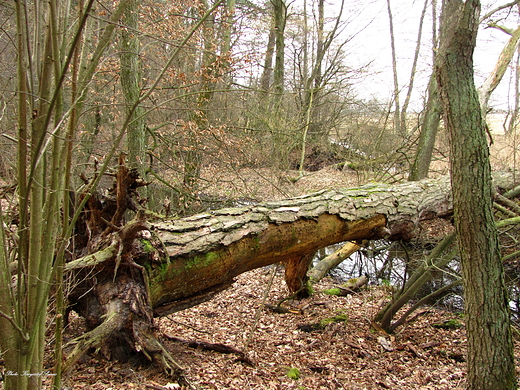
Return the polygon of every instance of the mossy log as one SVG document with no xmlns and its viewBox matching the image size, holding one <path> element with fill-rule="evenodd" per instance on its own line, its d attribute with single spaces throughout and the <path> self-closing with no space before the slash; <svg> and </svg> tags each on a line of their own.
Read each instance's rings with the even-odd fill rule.
<svg viewBox="0 0 520 390">
<path fill-rule="evenodd" d="M 368 276 L 363 275 L 359 277 L 351 279 L 345 283 L 343 285 L 331 288 L 332 289 L 323 290 L 324 294 L 333 295 L 346 296 L 354 293 L 360 290 L 363 286 L 367 284 L 369 280 Z"/>
<path fill-rule="evenodd" d="M 300 197 L 245 207 L 227 208 L 181 219 L 146 222 L 141 212 L 134 221 L 124 225 L 120 217 L 122 204 L 136 208 L 137 203 L 128 201 L 135 193 L 135 184 L 124 188 L 116 185 L 114 197 L 125 201 L 104 202 L 92 200 L 93 210 L 86 210 L 84 226 L 78 228 L 78 235 L 98 232 L 85 238 L 85 245 L 75 251 L 77 259 L 64 268 L 79 281 L 69 297 L 72 307 L 85 318 L 89 332 L 79 342 L 71 357 L 75 360 L 90 347 L 99 347 L 103 342 L 99 339 L 130 340 L 129 346 L 155 359 L 171 372 L 180 370 L 159 343 L 154 340 L 153 316 L 164 316 L 208 300 L 218 292 L 231 285 L 237 275 L 256 268 L 280 262 L 286 264 L 286 279 L 292 292 L 300 291 L 306 284 L 309 258 L 316 250 L 338 242 L 385 238 L 392 239 L 410 239 L 421 220 L 449 216 L 452 211 L 449 177 L 435 180 L 426 180 L 395 185 L 371 184 L 352 189 L 323 191 Z M 495 184 L 502 189 L 513 188 L 513 174 L 495 174 Z M 112 321 L 118 317 L 121 323 L 117 327 Z M 108 210 L 106 205 L 111 205 L 116 210 Z M 126 170 L 121 162 L 120 170 Z"/>
<path fill-rule="evenodd" d="M 451 192 L 449 178 L 443 177 L 396 185 L 370 184 L 352 189 L 323 191 L 304 196 L 252 206 L 222 209 L 177 220 L 170 220 L 151 223 L 151 230 L 164 245 L 165 256 L 162 261 L 147 264 L 150 281 L 150 297 L 156 316 L 166 315 L 186 306 L 183 300 L 189 300 L 201 293 L 206 294 L 215 287 L 227 285 L 238 275 L 249 270 L 279 262 L 297 270 L 285 273 L 292 291 L 296 291 L 306 283 L 305 267 L 297 269 L 299 261 L 308 262 L 308 255 L 321 248 L 338 242 L 385 238 L 393 240 L 410 239 L 419 223 L 423 220 L 449 216 L 452 211 Z M 514 175 L 510 173 L 494 173 L 495 185 L 502 189 L 513 188 Z"/>
</svg>

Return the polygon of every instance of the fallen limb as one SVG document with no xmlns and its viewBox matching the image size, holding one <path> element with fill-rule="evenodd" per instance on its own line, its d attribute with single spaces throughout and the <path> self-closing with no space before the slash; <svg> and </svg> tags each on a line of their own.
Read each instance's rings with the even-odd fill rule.
<svg viewBox="0 0 520 390">
<path fill-rule="evenodd" d="M 360 277 L 351 279 L 344 284 L 324 291 L 326 294 L 333 295 L 346 296 L 357 292 L 363 286 L 367 284 L 369 280 L 365 274 Z"/>
<path fill-rule="evenodd" d="M 312 283 L 316 283 L 326 276 L 329 271 L 337 267 L 343 261 L 359 250 L 362 247 L 358 244 L 353 242 L 348 242 L 337 250 L 331 254 L 322 259 L 308 272 L 308 276 Z"/>
<path fill-rule="evenodd" d="M 427 302 L 428 302 L 442 294 L 461 284 L 462 281 L 460 279 L 447 285 L 441 288 L 436 290 L 420 299 L 415 303 L 396 321 L 390 325 L 389 330 L 390 333 L 394 332 L 396 328 L 400 326 L 405 323 L 406 319 L 419 307 Z"/>
<path fill-rule="evenodd" d="M 271 311 L 278 314 L 286 314 L 290 313 L 295 314 L 301 314 L 301 310 L 288 308 L 284 307 L 285 306 L 278 305 L 264 304 L 265 307 Z"/>
<path fill-rule="evenodd" d="M 237 349 L 233 347 L 220 343 L 212 343 L 195 340 L 185 340 L 169 335 L 165 335 L 165 337 L 172 341 L 181 343 L 186 345 L 190 348 L 199 348 L 203 350 L 207 350 L 214 351 L 219 353 L 228 354 L 233 354 L 237 355 L 240 361 L 247 363 L 252 366 L 254 365 L 252 361 L 248 358 L 244 352 Z"/>
<path fill-rule="evenodd" d="M 422 266 L 417 269 L 399 292 L 394 295 L 391 302 L 376 315 L 375 321 L 379 322 L 382 329 L 388 332 L 392 330 L 391 322 L 394 316 L 419 290 L 431 277 L 432 272 L 441 269 L 450 262 L 454 255 L 452 251 L 446 255 L 442 255 L 451 245 L 456 239 L 455 233 L 451 233 L 437 245 L 424 262 Z"/>
<path fill-rule="evenodd" d="M 516 216 L 520 215 L 520 206 L 518 206 L 515 202 L 508 198 L 504 196 L 497 193 L 495 197 L 496 202 L 501 204 L 507 207 L 516 214 Z"/>
<path fill-rule="evenodd" d="M 342 292 L 341 296 L 342 295 L 347 295 L 356 292 L 362 287 L 367 284 L 369 280 L 368 276 L 364 275 L 360 276 L 361 277 L 351 279 L 344 284 L 340 286 L 339 287 Z"/>
</svg>

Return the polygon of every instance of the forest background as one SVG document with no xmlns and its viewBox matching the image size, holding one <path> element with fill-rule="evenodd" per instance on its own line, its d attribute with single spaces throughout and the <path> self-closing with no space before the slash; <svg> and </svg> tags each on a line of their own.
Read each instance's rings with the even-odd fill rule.
<svg viewBox="0 0 520 390">
<path fill-rule="evenodd" d="M 139 192 L 151 211 L 166 216 L 185 216 L 216 207 L 288 197 L 302 180 L 325 167 L 355 180 L 349 184 L 362 184 L 370 180 L 394 183 L 448 172 L 446 158 L 450 144 L 440 123 L 441 109 L 432 70 L 439 47 L 440 4 L 434 1 L 398 3 L 378 2 L 291 3 L 281 0 L 259 3 L 234 1 L 198 2 L 188 6 L 182 2 L 135 0 L 91 1 L 5 2 L 0 5 L 0 116 L 2 127 L 1 174 L 6 186 L 2 255 L 0 327 L 12 336 L 1 346 L 6 362 L 17 361 L 17 372 L 41 372 L 46 326 L 46 309 L 52 282 L 63 279 L 63 263 L 70 261 L 68 249 L 80 212 L 96 190 L 108 190 L 115 167 L 125 161 L 148 185 Z M 477 64 L 480 105 L 485 116 L 497 114 L 500 138 L 495 168 L 516 168 L 516 131 L 519 102 L 517 41 L 520 35 L 517 2 L 500 5 L 495 2 L 484 4 L 480 28 L 494 33 L 484 39 L 482 68 Z M 65 286 L 58 282 L 55 298 L 57 313 L 64 311 Z M 18 378 L 17 388 L 39 388 L 41 378 Z M 491 99 L 500 81 L 509 81 L 495 100 Z M 61 363 L 61 344 L 56 340 L 56 362 Z M 56 334 L 61 334 L 62 318 L 56 315 Z M 23 355 L 13 358 L 8 355 L 22 346 Z M 431 165 L 432 158 L 441 162 Z"/>
</svg>

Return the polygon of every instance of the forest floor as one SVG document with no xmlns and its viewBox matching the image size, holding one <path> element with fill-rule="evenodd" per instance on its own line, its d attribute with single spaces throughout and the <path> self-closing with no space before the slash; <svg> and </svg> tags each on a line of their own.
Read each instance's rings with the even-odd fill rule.
<svg viewBox="0 0 520 390">
<path fill-rule="evenodd" d="M 321 291 L 336 284 L 330 277 L 315 285 L 316 293 L 308 299 L 283 304 L 295 312 L 277 315 L 262 304 L 275 305 L 288 294 L 281 269 L 273 266 L 240 275 L 232 287 L 209 302 L 159 320 L 158 324 L 164 344 L 185 370 L 186 378 L 198 389 L 349 389 L 353 390 L 370 389 L 439 389 L 446 390 L 463 389 L 465 385 L 465 363 L 466 339 L 463 315 L 438 307 L 425 307 L 414 314 L 409 322 L 390 335 L 379 330 L 371 323 L 377 312 L 391 298 L 391 287 L 369 286 L 358 293 L 344 297 L 327 295 Z M 109 362 L 90 354 L 65 381 L 66 389 L 166 389 L 179 388 L 153 364 L 137 365 Z M 227 354 L 188 345 L 193 341 L 222 344 L 241 352 Z M 80 335 L 81 330 L 81 318 L 75 318 L 66 336 Z M 290 378 L 289 369 L 298 369 L 298 378 Z M 515 341 L 517 362 L 520 354 L 520 341 Z"/>
<path fill-rule="evenodd" d="M 198 389 L 259 389 L 351 389 L 415 389 L 463 389 L 465 385 L 465 362 L 466 340 L 463 314 L 440 307 L 425 307 L 417 311 L 407 323 L 391 335 L 382 332 L 372 322 L 377 312 L 391 299 L 392 287 L 370 285 L 357 294 L 344 297 L 327 295 L 321 291 L 338 283 L 329 276 L 317 284 L 315 294 L 303 301 L 283 302 L 294 311 L 286 314 L 276 314 L 262 304 L 275 305 L 288 294 L 281 269 L 273 266 L 242 274 L 231 287 L 210 301 L 192 308 L 158 320 L 157 324 L 163 341 L 172 355 L 185 370 L 186 378 Z M 84 358 L 64 384 L 67 389 L 107 390 L 112 389 L 165 389 L 180 388 L 154 364 L 109 362 L 95 355 L 89 355 Z M 193 348 L 195 342 L 204 342 L 230 347 L 237 352 L 223 353 L 201 347 Z M 75 318 L 65 334 L 69 340 L 82 334 L 82 318 Z M 315 176 L 327 186 L 337 181 L 339 173 L 328 174 L 322 173 Z M 520 373 L 520 337 L 515 341 L 518 369 Z M 297 378 L 291 378 L 289 372 L 298 370 Z M 329 325 L 319 326 L 328 320 L 335 319 Z M 446 323 L 456 326 L 446 328 Z"/>
<path fill-rule="evenodd" d="M 276 314 L 263 304 L 275 305 L 288 294 L 281 267 L 271 266 L 241 274 L 231 287 L 210 301 L 158 320 L 157 324 L 161 339 L 172 355 L 184 369 L 187 380 L 197 389 L 259 389 L 368 389 L 432 389 L 452 390 L 465 388 L 465 363 L 466 339 L 463 314 L 440 306 L 422 307 L 393 334 L 385 334 L 372 322 L 377 312 L 392 298 L 392 287 L 369 284 L 358 293 L 343 297 L 327 295 L 322 291 L 339 283 L 328 276 L 315 286 L 316 293 L 303 301 L 286 301 L 282 304 L 292 310 L 287 314 Z M 217 177 L 210 171 L 203 173 L 225 185 L 211 191 L 212 195 L 236 199 L 243 196 L 256 200 L 273 200 L 307 193 L 325 188 L 353 187 L 371 180 L 370 174 L 326 168 L 295 180 L 296 172 L 275 173 L 261 170 L 251 170 L 237 179 L 235 172 L 220 170 Z M 160 390 L 182 388 L 155 365 L 147 362 L 110 362 L 95 354 L 84 356 L 64 383 L 64 390 L 156 389 Z M 72 315 L 72 320 L 64 335 L 67 342 L 83 333 L 83 319 Z M 201 342 L 231 347 L 231 354 L 204 348 Z M 517 370 L 520 374 L 520 333 L 516 331 L 515 349 Z M 439 174 L 447 173 L 446 162 L 437 165 Z M 502 159 L 495 159 L 493 166 L 503 170 Z M 506 141 L 498 145 L 508 147 Z"/>
</svg>

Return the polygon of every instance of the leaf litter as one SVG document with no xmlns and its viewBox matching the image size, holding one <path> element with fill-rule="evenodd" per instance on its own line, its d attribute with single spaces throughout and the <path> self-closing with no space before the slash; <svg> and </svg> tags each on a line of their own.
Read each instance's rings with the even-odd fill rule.
<svg viewBox="0 0 520 390">
<path fill-rule="evenodd" d="M 274 305 L 289 295 L 282 272 L 273 265 L 239 275 L 232 287 L 205 303 L 164 318 L 156 319 L 159 333 L 172 356 L 184 367 L 187 379 L 198 389 L 310 389 L 373 390 L 377 389 L 450 390 L 464 390 L 466 374 L 465 366 L 466 338 L 463 315 L 440 307 L 423 307 L 393 334 L 387 335 L 371 322 L 376 314 L 391 298 L 391 287 L 370 285 L 357 294 L 345 296 L 329 296 L 320 291 L 337 286 L 331 278 L 325 278 L 315 286 L 316 293 L 303 301 L 289 302 L 292 310 L 284 314 L 275 313 L 262 304 L 264 294 L 268 294 L 265 304 Z M 141 360 L 134 362 L 109 362 L 93 353 L 83 358 L 69 377 L 64 379 L 63 389 L 73 390 L 152 389 L 171 389 L 182 388 L 155 365 Z M 281 188 L 272 188 L 265 193 L 265 181 L 262 186 L 257 180 L 244 181 L 247 189 L 238 189 L 237 196 L 243 193 L 251 193 L 251 185 L 256 190 L 254 198 L 282 198 L 325 188 L 350 186 L 360 184 L 353 173 L 322 170 L 318 176 L 301 179 L 293 186 L 284 181 Z M 74 315 L 64 335 L 66 341 L 78 336 L 84 331 L 82 318 Z M 445 235 L 446 227 L 430 224 L 426 236 Z M 238 352 L 218 352 L 202 347 L 203 343 L 222 345 Z M 515 340 L 516 372 L 520 372 L 520 342 Z M 345 316 L 346 321 L 332 321 L 326 326 L 315 326 L 321 322 L 339 315 Z M 458 327 L 436 327 L 454 320 L 463 325 Z M 299 374 L 297 379 L 291 379 L 287 374 L 291 370 Z M 265 293 L 274 272 L 274 285 Z M 45 384 L 50 385 L 51 377 L 46 377 Z M 235 177 L 229 177 L 230 182 L 238 183 Z"/>
<path fill-rule="evenodd" d="M 167 348 L 184 368 L 188 380 L 198 389 L 340 389 L 361 390 L 390 389 L 453 390 L 465 388 L 465 364 L 466 338 L 463 314 L 434 307 L 424 307 L 393 334 L 387 334 L 371 322 L 383 305 L 391 299 L 391 287 L 369 286 L 356 294 L 345 296 L 329 296 L 320 291 L 334 286 L 334 282 L 329 276 L 315 286 L 316 292 L 311 297 L 301 301 L 285 301 L 284 305 L 294 310 L 284 314 L 275 313 L 262 304 L 264 293 L 267 298 L 265 303 L 274 305 L 289 295 L 281 267 L 271 266 L 241 274 L 230 288 L 208 302 L 157 320 L 158 329 Z M 161 389 L 176 388 L 170 379 L 153 364 L 107 362 L 93 354 L 85 357 L 71 376 L 65 380 L 65 388 L 97 390 L 122 389 Z M 226 346 L 225 353 L 201 347 L 202 343 Z M 344 321 L 323 321 L 328 324 L 320 327 L 304 327 L 341 315 Z M 74 318 L 70 332 L 79 331 L 81 318 Z M 432 325 L 451 322 L 461 323 L 459 327 L 437 327 Z M 266 289 L 274 272 L 274 282 L 266 294 Z M 515 340 L 515 351 L 518 359 L 520 344 Z M 287 375 L 292 370 L 300 375 Z"/>
</svg>

